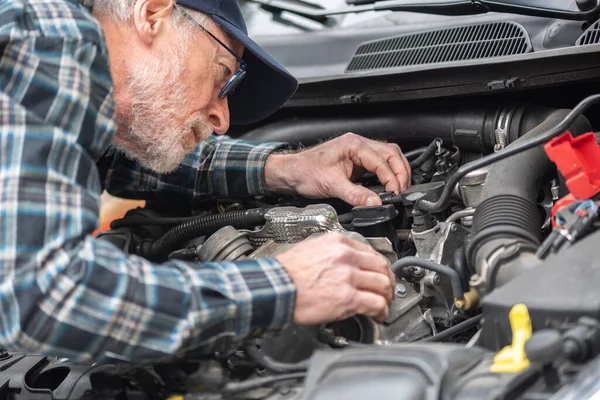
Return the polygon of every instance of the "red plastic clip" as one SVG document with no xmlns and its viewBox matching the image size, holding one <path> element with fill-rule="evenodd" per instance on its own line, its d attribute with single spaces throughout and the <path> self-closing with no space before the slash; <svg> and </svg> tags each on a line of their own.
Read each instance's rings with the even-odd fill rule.
<svg viewBox="0 0 600 400">
<path fill-rule="evenodd" d="M 576 200 L 586 200 L 591 198 L 600 192 L 600 147 L 598 146 L 594 132 L 589 132 L 574 138 L 570 132 L 566 133 L 548 142 L 544 147 L 548 156 L 557 166 L 559 170 L 564 177 L 570 194 L 557 201 L 552 210 L 553 217 L 559 209 L 571 203 Z"/>
</svg>

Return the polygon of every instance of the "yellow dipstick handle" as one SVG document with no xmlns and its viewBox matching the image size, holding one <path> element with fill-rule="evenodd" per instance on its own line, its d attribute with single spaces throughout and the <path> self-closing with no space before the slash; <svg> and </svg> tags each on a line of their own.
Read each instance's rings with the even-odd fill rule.
<svg viewBox="0 0 600 400">
<path fill-rule="evenodd" d="M 490 369 L 491 372 L 500 373 L 514 373 L 521 372 L 529 366 L 529 361 L 526 356 L 525 351 L 525 343 L 532 335 L 532 326 L 527 307 L 523 304 L 518 304 L 513 306 L 509 314 L 509 318 L 512 332 L 512 344 L 499 351 L 494 358 L 494 362 Z"/>
</svg>

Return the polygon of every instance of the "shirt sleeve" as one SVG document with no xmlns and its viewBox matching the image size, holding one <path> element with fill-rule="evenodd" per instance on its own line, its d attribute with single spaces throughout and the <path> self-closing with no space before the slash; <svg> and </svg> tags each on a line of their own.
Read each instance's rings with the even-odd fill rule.
<svg viewBox="0 0 600 400">
<path fill-rule="evenodd" d="M 236 198 L 267 194 L 268 190 L 265 183 L 265 164 L 268 157 L 273 151 L 288 147 L 288 143 L 274 142 L 257 144 L 224 136 L 211 135 L 208 140 L 200 144 L 195 151 L 187 156 L 179 168 L 170 174 L 159 174 L 143 168 L 117 151 L 113 152 L 105 183 L 105 190 L 118 197 L 132 199 L 155 200 L 166 202 L 183 202 L 193 205 L 197 199 L 204 198 L 208 195 Z"/>
<path fill-rule="evenodd" d="M 101 182 L 96 164 L 114 131 L 114 105 L 106 49 L 97 43 L 83 40 L 76 35 L 64 35 L 65 30 L 72 29 L 77 23 L 71 19 L 77 9 L 63 1 L 50 0 L 34 4 L 45 9 L 35 14 L 59 18 L 51 25 L 47 35 L 16 29 L 0 30 L 0 283 L 0 345 L 12 351 L 34 352 L 84 361 L 101 359 L 111 354 L 137 362 L 167 357 L 190 350 L 209 352 L 222 337 L 240 341 L 255 329 L 278 329 L 291 321 L 295 304 L 295 287 L 285 269 L 274 259 L 198 264 L 175 260 L 156 265 L 136 256 L 127 256 L 114 245 L 91 236 L 98 223 Z M 17 15 L 23 9 L 3 10 L 3 17 L 22 21 L 30 17 Z"/>
</svg>

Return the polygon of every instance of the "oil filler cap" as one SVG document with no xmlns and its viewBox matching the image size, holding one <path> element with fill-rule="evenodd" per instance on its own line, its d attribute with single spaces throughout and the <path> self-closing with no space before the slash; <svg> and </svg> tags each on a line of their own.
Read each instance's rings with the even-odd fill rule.
<svg viewBox="0 0 600 400">
<path fill-rule="evenodd" d="M 512 344 L 505 347 L 495 355 L 493 364 L 489 370 L 494 373 L 517 373 L 522 371 L 529 367 L 529 361 L 526 355 L 525 348 L 525 343 L 532 337 L 532 327 L 528 309 L 524 304 L 517 304 L 510 310 L 509 317 L 512 333 Z"/>
</svg>

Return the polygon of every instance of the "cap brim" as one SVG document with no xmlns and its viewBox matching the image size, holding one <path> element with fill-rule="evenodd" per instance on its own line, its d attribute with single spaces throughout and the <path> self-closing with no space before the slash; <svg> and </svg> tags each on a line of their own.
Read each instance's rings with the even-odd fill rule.
<svg viewBox="0 0 600 400">
<path fill-rule="evenodd" d="M 247 65 L 246 69 L 247 73 L 243 80 L 232 94 L 228 96 L 231 125 L 243 125 L 257 122 L 273 114 L 294 94 L 298 86 L 298 82 L 289 72 L 243 32 L 230 23 L 216 15 L 211 15 L 212 19 L 225 31 L 245 46 L 243 58 Z"/>
</svg>

